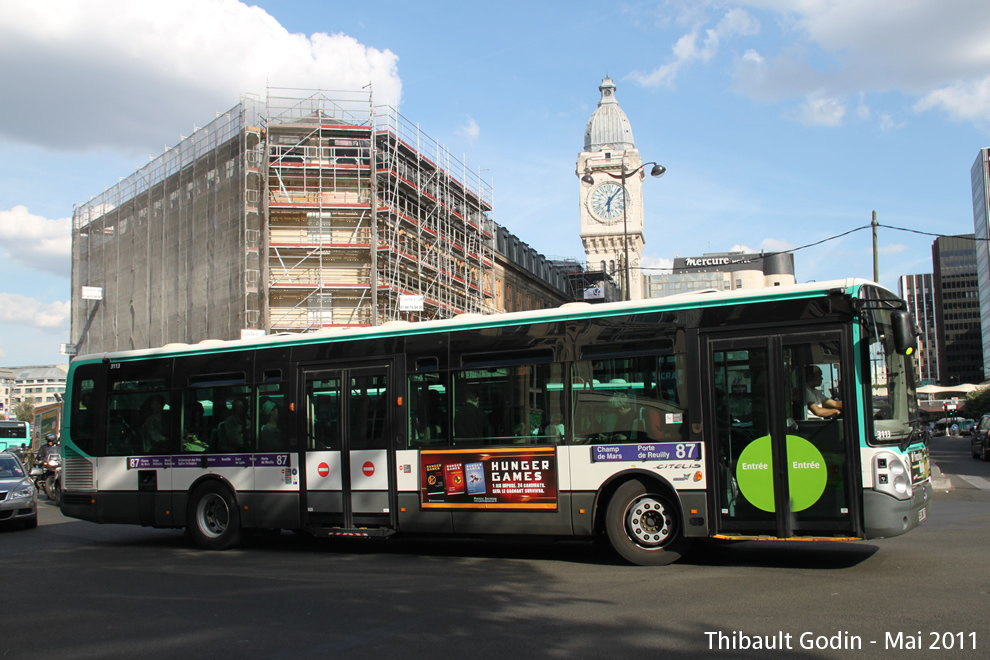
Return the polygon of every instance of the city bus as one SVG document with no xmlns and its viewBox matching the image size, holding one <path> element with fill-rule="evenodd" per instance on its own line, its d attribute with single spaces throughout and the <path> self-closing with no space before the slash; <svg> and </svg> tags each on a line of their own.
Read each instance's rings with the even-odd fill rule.
<svg viewBox="0 0 990 660">
<path fill-rule="evenodd" d="M 63 514 L 88 521 L 186 529 L 199 547 L 218 550 L 234 547 L 251 531 L 287 529 L 322 537 L 533 535 L 607 540 L 625 560 L 638 565 L 664 565 L 681 558 L 695 540 L 853 540 L 897 536 L 926 520 L 933 495 L 926 435 L 920 432 L 912 359 L 918 332 L 903 300 L 875 283 L 853 279 L 770 288 L 699 292 L 648 300 L 602 304 L 572 303 L 553 309 L 492 315 L 465 314 L 451 319 L 224 341 L 76 357 L 70 364 L 63 429 Z M 810 400 L 826 397 L 842 414 L 813 415 Z"/>
<path fill-rule="evenodd" d="M 30 423 L 24 421 L 12 420 L 0 420 L 0 451 L 17 449 L 23 445 L 27 449 L 31 447 L 31 428 Z"/>
</svg>

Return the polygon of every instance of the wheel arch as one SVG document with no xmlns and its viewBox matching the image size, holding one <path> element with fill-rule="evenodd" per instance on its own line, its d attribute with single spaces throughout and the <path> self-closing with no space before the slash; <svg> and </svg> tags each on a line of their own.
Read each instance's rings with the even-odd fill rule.
<svg viewBox="0 0 990 660">
<path fill-rule="evenodd" d="M 218 483 L 227 489 L 230 493 L 241 517 L 242 523 L 246 512 L 242 510 L 241 502 L 238 491 L 230 481 L 230 480 L 219 474 L 205 474 L 193 481 L 185 492 L 180 492 L 182 499 L 178 506 L 173 507 L 175 516 L 181 516 L 181 520 L 176 521 L 176 527 L 187 527 L 189 523 L 188 510 L 192 495 L 198 488 L 207 483 Z"/>
<path fill-rule="evenodd" d="M 672 503 L 676 506 L 679 513 L 683 510 L 682 502 L 677 491 L 669 481 L 657 473 L 638 468 L 617 473 L 604 482 L 599 488 L 596 496 L 594 509 L 593 528 L 596 537 L 604 535 L 605 531 L 606 514 L 609 503 L 617 490 L 624 484 L 630 481 L 637 480 L 650 487 L 656 487 L 657 493 L 669 497 Z"/>
</svg>

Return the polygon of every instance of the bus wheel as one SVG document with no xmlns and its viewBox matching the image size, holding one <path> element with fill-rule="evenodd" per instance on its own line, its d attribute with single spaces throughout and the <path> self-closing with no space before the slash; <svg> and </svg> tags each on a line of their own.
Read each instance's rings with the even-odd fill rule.
<svg viewBox="0 0 990 660">
<path fill-rule="evenodd" d="M 217 482 L 207 482 L 196 489 L 190 499 L 189 522 L 189 532 L 198 546 L 210 550 L 224 550 L 235 546 L 239 543 L 241 534 L 238 511 L 235 500 L 227 488 Z"/>
<path fill-rule="evenodd" d="M 624 558 L 635 565 L 665 565 L 677 561 L 687 549 L 688 542 L 683 535 L 683 527 L 677 507 L 666 497 L 654 492 L 642 481 L 634 480 L 621 485 L 610 500 L 606 514 L 606 531 L 612 546 Z"/>
</svg>

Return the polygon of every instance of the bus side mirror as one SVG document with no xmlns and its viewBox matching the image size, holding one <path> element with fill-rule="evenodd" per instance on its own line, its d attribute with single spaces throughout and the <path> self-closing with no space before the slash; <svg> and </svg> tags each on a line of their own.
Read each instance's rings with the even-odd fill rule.
<svg viewBox="0 0 990 660">
<path fill-rule="evenodd" d="M 891 323 L 896 352 L 900 354 L 909 356 L 913 354 L 917 348 L 917 334 L 915 330 L 915 324 L 912 316 L 909 312 L 901 310 L 892 311 L 891 318 Z"/>
</svg>

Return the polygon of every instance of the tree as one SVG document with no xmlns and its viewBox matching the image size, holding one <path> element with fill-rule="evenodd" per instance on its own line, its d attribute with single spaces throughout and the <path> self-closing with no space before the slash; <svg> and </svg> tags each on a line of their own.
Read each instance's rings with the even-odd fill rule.
<svg viewBox="0 0 990 660">
<path fill-rule="evenodd" d="M 24 421 L 34 424 L 34 417 L 35 401 L 33 397 L 27 397 L 22 401 L 17 403 L 11 408 L 17 420 Z"/>
<path fill-rule="evenodd" d="M 966 416 L 978 421 L 983 414 L 990 413 L 990 388 L 981 388 L 968 393 L 965 408 Z"/>
</svg>

